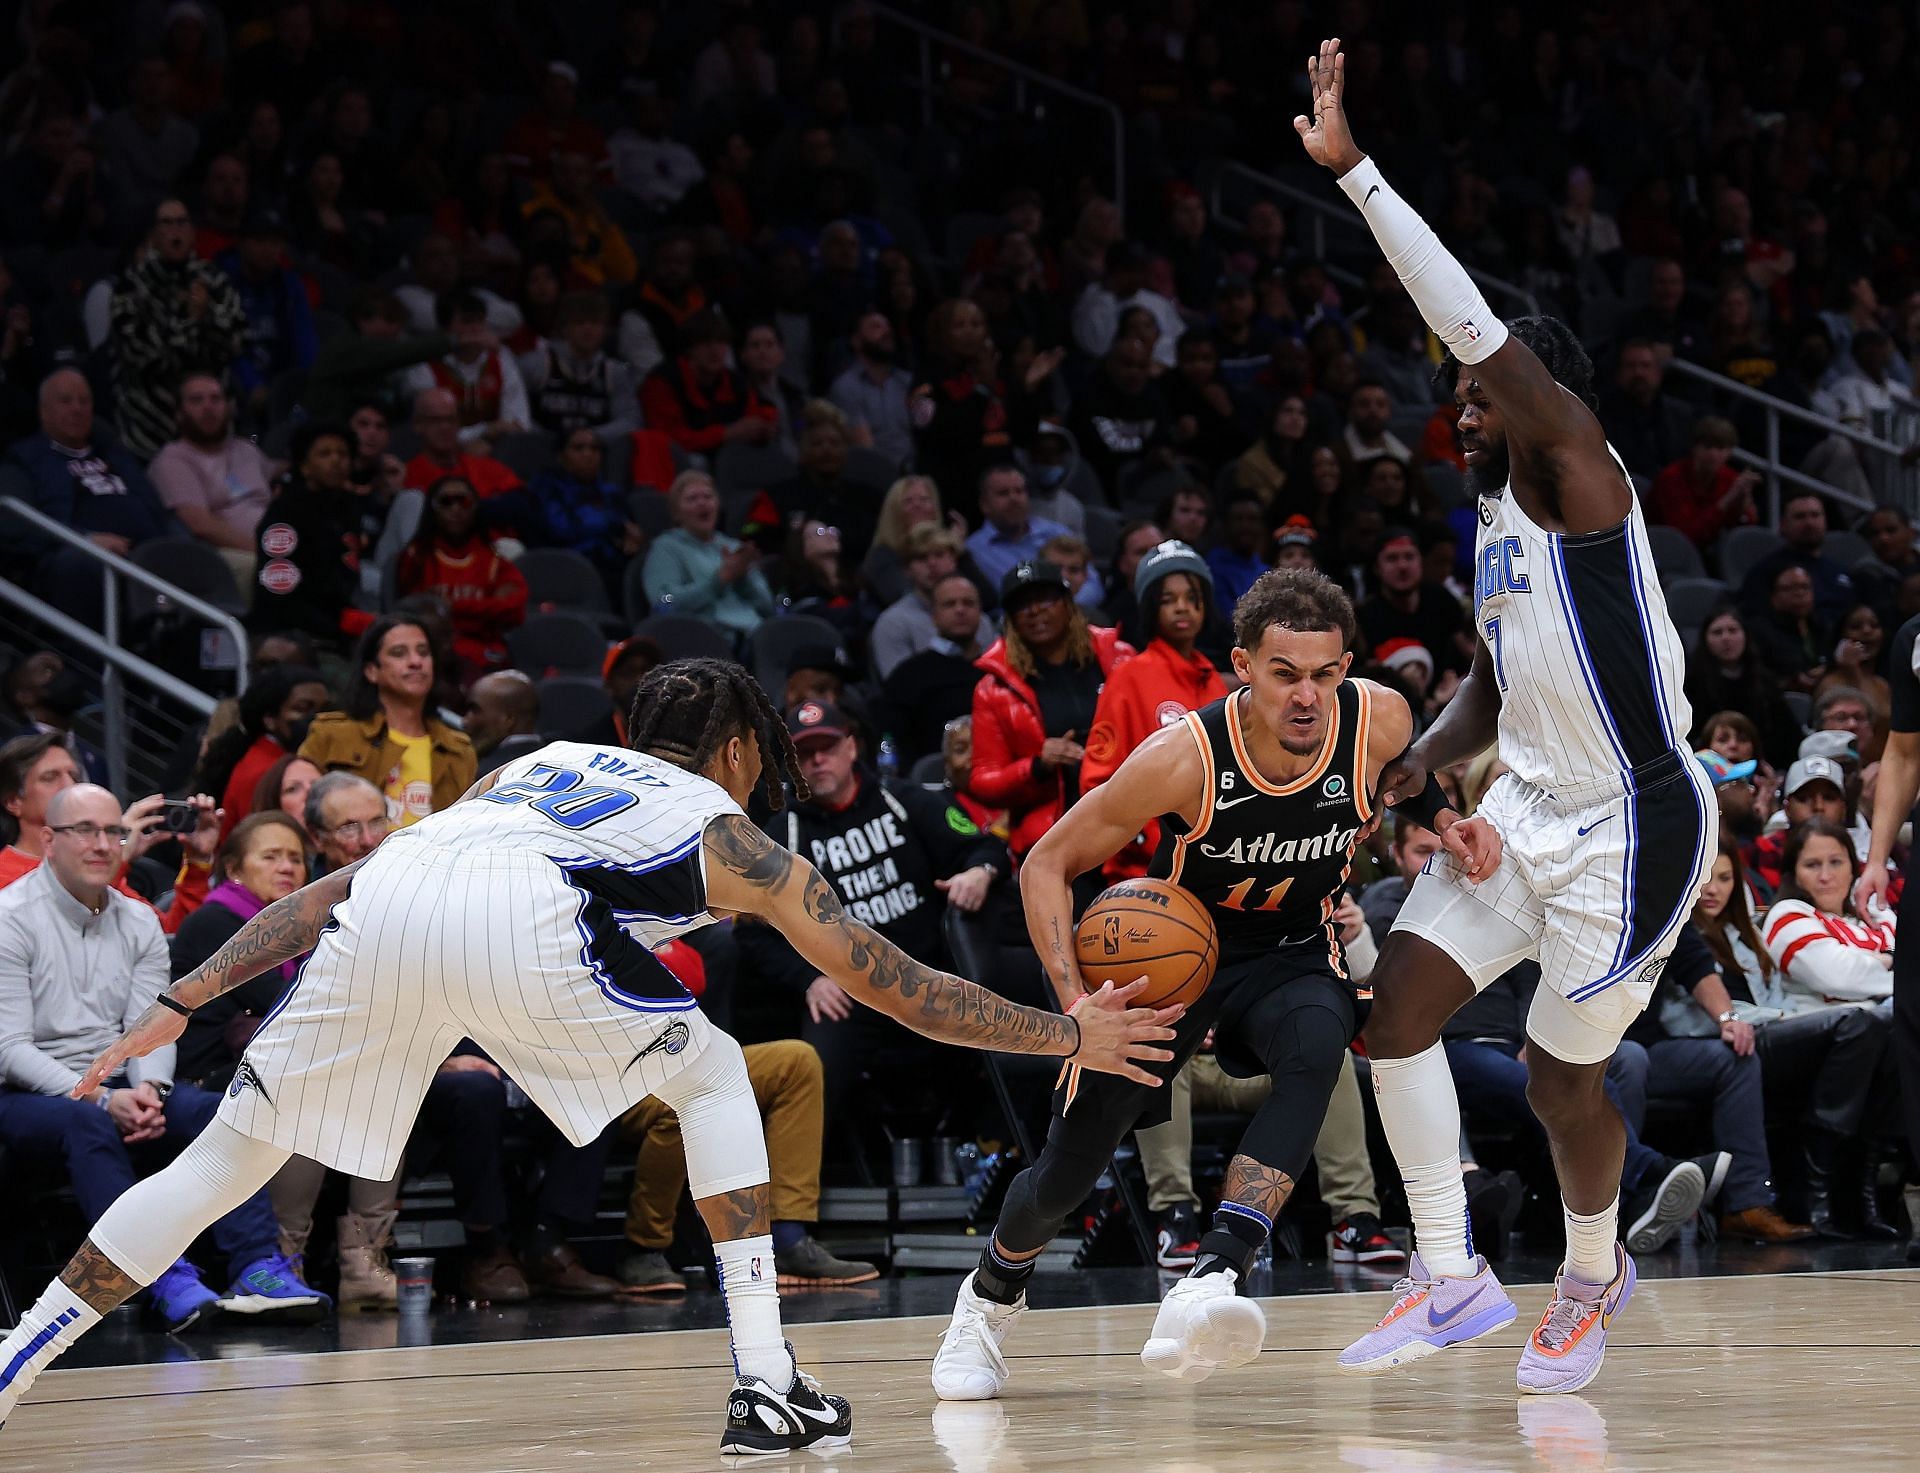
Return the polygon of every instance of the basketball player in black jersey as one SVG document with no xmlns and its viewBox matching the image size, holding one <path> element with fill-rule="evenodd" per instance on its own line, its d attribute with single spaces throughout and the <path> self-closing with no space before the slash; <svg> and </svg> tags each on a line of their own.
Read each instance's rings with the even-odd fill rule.
<svg viewBox="0 0 1920 1473">
<path fill-rule="evenodd" d="M 1151 1070 L 1170 1080 L 1213 1031 L 1221 1065 L 1235 1076 L 1271 1075 L 1273 1087 L 1229 1163 L 1223 1196 L 1192 1273 L 1165 1298 L 1141 1359 L 1177 1379 L 1195 1380 L 1255 1358 L 1264 1339 L 1264 1315 L 1235 1290 L 1308 1161 L 1344 1053 L 1357 1033 L 1364 1000 L 1350 980 L 1332 916 L 1357 842 L 1374 818 L 1373 792 L 1382 769 L 1406 750 L 1413 716 L 1399 693 L 1347 676 L 1356 619 L 1346 594 L 1319 572 L 1293 569 L 1265 573 L 1237 605 L 1232 662 L 1244 688 L 1156 733 L 1131 754 L 1112 779 L 1081 800 L 1030 852 L 1020 878 L 1030 931 L 1060 1003 L 1069 1009 L 1103 978 L 1081 976 L 1073 951 L 1072 880 L 1104 863 L 1154 818 L 1165 836 L 1148 873 L 1183 885 L 1207 906 L 1218 928 L 1222 964 L 1211 986 L 1177 1024 L 1173 1058 Z M 933 1387 L 944 1400 L 996 1397 L 1009 1375 L 999 1346 L 1021 1310 L 1035 1260 L 1106 1169 L 1116 1146 L 1150 1108 L 1165 1111 L 1153 1088 L 1068 1070 L 1056 1095 L 1054 1118 L 1038 1161 L 1014 1180 L 980 1265 L 964 1284 L 933 1368 Z M 1498 843 L 1482 823 L 1453 822 L 1444 841 L 1468 869 L 1492 872 Z"/>
</svg>

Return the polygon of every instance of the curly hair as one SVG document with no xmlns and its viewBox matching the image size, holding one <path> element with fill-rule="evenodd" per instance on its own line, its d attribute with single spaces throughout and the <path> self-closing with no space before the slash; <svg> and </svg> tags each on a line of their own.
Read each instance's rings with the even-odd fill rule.
<svg viewBox="0 0 1920 1473">
<path fill-rule="evenodd" d="M 1274 626 L 1301 632 L 1338 631 L 1346 648 L 1353 645 L 1358 624 L 1350 597 L 1335 581 L 1313 568 L 1282 568 L 1264 572 L 1238 602 L 1234 614 L 1235 643 L 1250 654 L 1257 649 L 1267 629 Z"/>
<path fill-rule="evenodd" d="M 746 669 L 731 661 L 703 657 L 675 661 L 655 667 L 638 683 L 628 721 L 628 746 L 699 773 L 732 737 L 757 739 L 763 762 L 761 785 L 769 807 L 776 811 L 785 807 L 784 785 L 791 784 L 800 802 L 812 796 L 786 725 L 766 693 Z"/>
<path fill-rule="evenodd" d="M 1553 378 L 1591 408 L 1597 404 L 1592 392 L 1593 362 L 1579 339 L 1567 325 L 1556 318 L 1540 315 L 1512 319 L 1506 323 L 1510 335 L 1528 347 L 1540 360 Z M 1443 358 L 1435 376 L 1435 381 L 1451 398 L 1463 366 L 1449 351 Z"/>
</svg>

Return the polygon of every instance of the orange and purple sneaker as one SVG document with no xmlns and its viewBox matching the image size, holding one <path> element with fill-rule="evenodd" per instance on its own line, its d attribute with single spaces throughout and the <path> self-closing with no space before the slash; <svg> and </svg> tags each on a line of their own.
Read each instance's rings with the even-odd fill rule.
<svg viewBox="0 0 1920 1473">
<path fill-rule="evenodd" d="M 1592 1284 L 1563 1271 L 1556 1277 L 1554 1297 L 1523 1351 L 1516 1378 L 1519 1391 L 1536 1395 L 1576 1392 L 1593 1381 L 1601 1368 L 1608 1330 L 1615 1316 L 1628 1302 L 1638 1281 L 1634 1261 L 1622 1245 L 1615 1243 L 1616 1275 L 1606 1284 Z"/>
<path fill-rule="evenodd" d="M 1344 1350 L 1337 1359 L 1340 1371 L 1356 1375 L 1379 1375 L 1432 1355 L 1445 1347 L 1474 1339 L 1512 1323 L 1518 1311 L 1482 1256 L 1472 1259 L 1473 1273 L 1467 1276 L 1431 1275 L 1418 1252 L 1411 1256 L 1409 1275 L 1396 1283 L 1396 1302 L 1374 1329 Z"/>
</svg>

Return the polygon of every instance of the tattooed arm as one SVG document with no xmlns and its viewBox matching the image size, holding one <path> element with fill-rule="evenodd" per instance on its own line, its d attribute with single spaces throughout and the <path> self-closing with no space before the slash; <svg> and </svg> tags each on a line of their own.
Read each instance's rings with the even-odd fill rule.
<svg viewBox="0 0 1920 1473">
<path fill-rule="evenodd" d="M 364 859 L 332 872 L 262 909 L 214 954 L 162 994 L 188 1012 L 278 965 L 308 953 L 329 921 L 333 908 L 347 896 L 353 874 Z M 71 1093 L 82 1099 L 118 1071 L 128 1058 L 141 1057 L 177 1039 L 185 1028 L 185 1013 L 156 1002 L 138 1017 L 123 1037 L 99 1056 Z"/>
<path fill-rule="evenodd" d="M 1178 1010 L 1127 1009 L 1124 1004 L 1137 988 L 1103 988 L 1071 1017 L 1014 1004 L 988 989 L 917 962 L 865 924 L 848 915 L 834 891 L 813 865 L 773 842 L 761 829 L 740 815 L 730 813 L 708 824 L 704 841 L 709 908 L 754 916 L 779 930 L 806 959 L 855 998 L 927 1036 L 960 1046 L 1070 1058 L 1086 1068 L 1121 1074 L 1145 1083 L 1158 1082 L 1137 1064 L 1165 1061 L 1171 1053 L 1151 1045 L 1170 1040 Z"/>
<path fill-rule="evenodd" d="M 1032 940 L 1058 1001 L 1068 1008 L 1093 985 L 1113 978 L 1083 978 L 1074 956 L 1072 884 L 1077 877 L 1103 864 L 1138 836 L 1149 822 L 1174 811 L 1192 826 L 1205 799 L 1205 770 L 1192 734 L 1184 723 L 1158 730 L 1130 754 L 1111 777 L 1083 796 L 1035 845 L 1021 866 L 1019 887 Z"/>
</svg>

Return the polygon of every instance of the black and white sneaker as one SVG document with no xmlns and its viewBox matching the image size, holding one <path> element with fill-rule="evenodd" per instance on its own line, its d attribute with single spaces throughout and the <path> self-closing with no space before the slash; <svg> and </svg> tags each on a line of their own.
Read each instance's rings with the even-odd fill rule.
<svg viewBox="0 0 1920 1473">
<path fill-rule="evenodd" d="M 1396 1266 L 1407 1262 L 1407 1252 L 1385 1233 L 1378 1218 L 1371 1213 L 1355 1212 L 1336 1223 L 1329 1234 L 1329 1252 L 1332 1262 L 1386 1266 Z"/>
<path fill-rule="evenodd" d="M 1631 1253 L 1650 1254 L 1665 1246 L 1701 1206 L 1707 1185 L 1706 1175 L 1699 1163 L 1668 1158 L 1645 1172 L 1640 1187 L 1621 1208 L 1621 1235 Z"/>
<path fill-rule="evenodd" d="M 1713 1151 L 1690 1159 L 1702 1170 L 1705 1186 L 1701 1206 L 1702 1210 L 1712 1207 L 1716 1202 L 1732 1163 L 1732 1155 L 1725 1151 Z"/>
<path fill-rule="evenodd" d="M 1198 1243 L 1202 1232 L 1196 1204 L 1182 1203 L 1156 1213 L 1156 1262 L 1161 1269 L 1171 1272 L 1185 1272 L 1194 1267 L 1198 1254 Z"/>
<path fill-rule="evenodd" d="M 815 1380 L 796 1367 L 793 1384 L 784 1395 L 763 1379 L 747 1375 L 738 1375 L 729 1397 L 726 1428 L 720 1441 L 723 1455 L 773 1455 L 811 1447 L 837 1447 L 849 1444 L 851 1433 L 851 1409 L 846 1399 L 823 1393 Z"/>
</svg>

